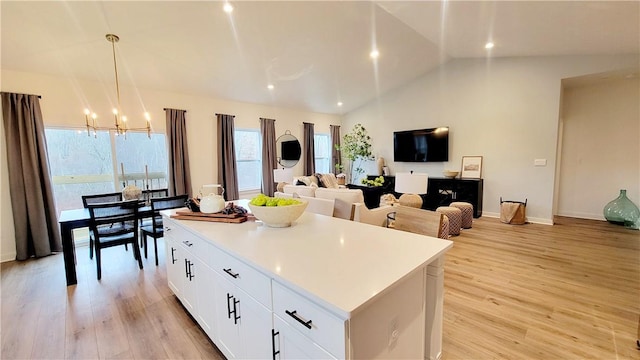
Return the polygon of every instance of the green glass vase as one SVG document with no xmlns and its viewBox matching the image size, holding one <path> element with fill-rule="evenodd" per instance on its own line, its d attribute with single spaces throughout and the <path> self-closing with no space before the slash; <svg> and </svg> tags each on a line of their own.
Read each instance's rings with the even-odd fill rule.
<svg viewBox="0 0 640 360">
<path fill-rule="evenodd" d="M 626 195 L 626 190 L 622 189 L 618 197 L 607 204 L 603 210 L 605 219 L 613 224 L 623 225 L 628 228 L 635 229 L 639 229 L 640 221 L 640 210 Z"/>
</svg>

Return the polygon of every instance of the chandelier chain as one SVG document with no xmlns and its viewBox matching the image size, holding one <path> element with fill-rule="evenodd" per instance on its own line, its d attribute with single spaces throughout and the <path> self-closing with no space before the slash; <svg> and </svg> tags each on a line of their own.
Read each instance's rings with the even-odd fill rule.
<svg viewBox="0 0 640 360">
<path fill-rule="evenodd" d="M 119 37 L 114 34 L 106 34 L 106 39 L 111 43 L 112 47 L 113 62 L 114 68 L 116 93 L 117 99 L 117 109 L 113 109 L 115 121 L 114 127 L 98 127 L 96 123 L 97 114 L 89 112 L 89 109 L 85 109 L 85 122 L 87 130 L 87 134 L 90 136 L 92 131 L 95 138 L 97 135 L 97 130 L 111 130 L 115 131 L 116 135 L 124 134 L 125 138 L 128 130 L 146 130 L 148 137 L 151 138 L 151 132 L 150 117 L 148 113 L 144 114 L 146 121 L 146 127 L 142 128 L 128 128 L 126 122 L 126 117 L 122 115 L 119 81 L 115 43 L 119 41 Z"/>
</svg>

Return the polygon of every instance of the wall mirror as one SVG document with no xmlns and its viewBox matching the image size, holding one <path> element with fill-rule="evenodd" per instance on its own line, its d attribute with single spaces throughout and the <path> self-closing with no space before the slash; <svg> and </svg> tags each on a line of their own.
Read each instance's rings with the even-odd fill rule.
<svg viewBox="0 0 640 360">
<path fill-rule="evenodd" d="M 276 141 L 276 153 L 278 164 L 283 167 L 287 168 L 295 166 L 298 162 L 300 158 L 301 154 L 301 147 L 299 142 L 297 138 L 291 134 L 289 130 L 286 130 L 284 134 L 278 137 Z"/>
</svg>

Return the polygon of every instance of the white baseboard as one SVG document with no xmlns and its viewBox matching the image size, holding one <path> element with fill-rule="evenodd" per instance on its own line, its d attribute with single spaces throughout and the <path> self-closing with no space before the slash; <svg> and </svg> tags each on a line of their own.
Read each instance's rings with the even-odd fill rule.
<svg viewBox="0 0 640 360">
<path fill-rule="evenodd" d="M 533 217 L 526 217 L 526 221 L 530 223 L 533 223 L 547 225 L 552 225 L 554 224 L 552 219 L 541 218 Z M 482 216 L 485 217 L 496 218 L 500 218 L 500 213 L 486 212 L 484 210 Z"/>
<path fill-rule="evenodd" d="M 556 215 L 561 216 L 584 219 L 597 220 L 606 221 L 606 220 L 602 214 L 584 213 L 580 212 L 565 211 L 561 212 L 560 212 Z"/>
<path fill-rule="evenodd" d="M 2 254 L 0 256 L 0 263 L 3 262 L 13 261 L 16 260 L 17 253 L 16 252 L 12 252 L 14 253 Z"/>
<path fill-rule="evenodd" d="M 88 247 L 89 243 L 89 238 L 85 236 L 79 236 L 78 238 L 74 239 L 74 241 L 75 247 Z M 15 251 L 10 253 L 4 254 L 0 254 L 0 263 L 17 260 L 16 259 L 17 254 Z"/>
</svg>

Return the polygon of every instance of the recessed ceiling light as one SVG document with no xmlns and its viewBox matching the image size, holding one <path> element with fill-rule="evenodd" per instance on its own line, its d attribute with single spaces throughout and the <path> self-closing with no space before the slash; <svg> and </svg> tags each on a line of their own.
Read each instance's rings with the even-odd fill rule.
<svg viewBox="0 0 640 360">
<path fill-rule="evenodd" d="M 485 49 L 491 49 L 495 46 L 493 42 L 487 42 L 485 45 Z"/>
<path fill-rule="evenodd" d="M 233 6 L 227 2 L 227 3 L 224 4 L 223 9 L 226 13 L 231 13 L 233 10 Z"/>
<path fill-rule="evenodd" d="M 338 106 L 340 107 L 344 104 L 342 102 L 338 102 L 337 105 Z"/>
<path fill-rule="evenodd" d="M 273 90 L 274 89 L 274 85 L 273 84 L 269 84 L 268 86 L 267 84 L 267 88 L 270 90 Z"/>
<path fill-rule="evenodd" d="M 373 49 L 375 50 L 371 51 L 370 56 L 372 59 L 375 59 L 379 57 L 379 55 L 380 55 L 378 50 L 377 49 Z"/>
</svg>

